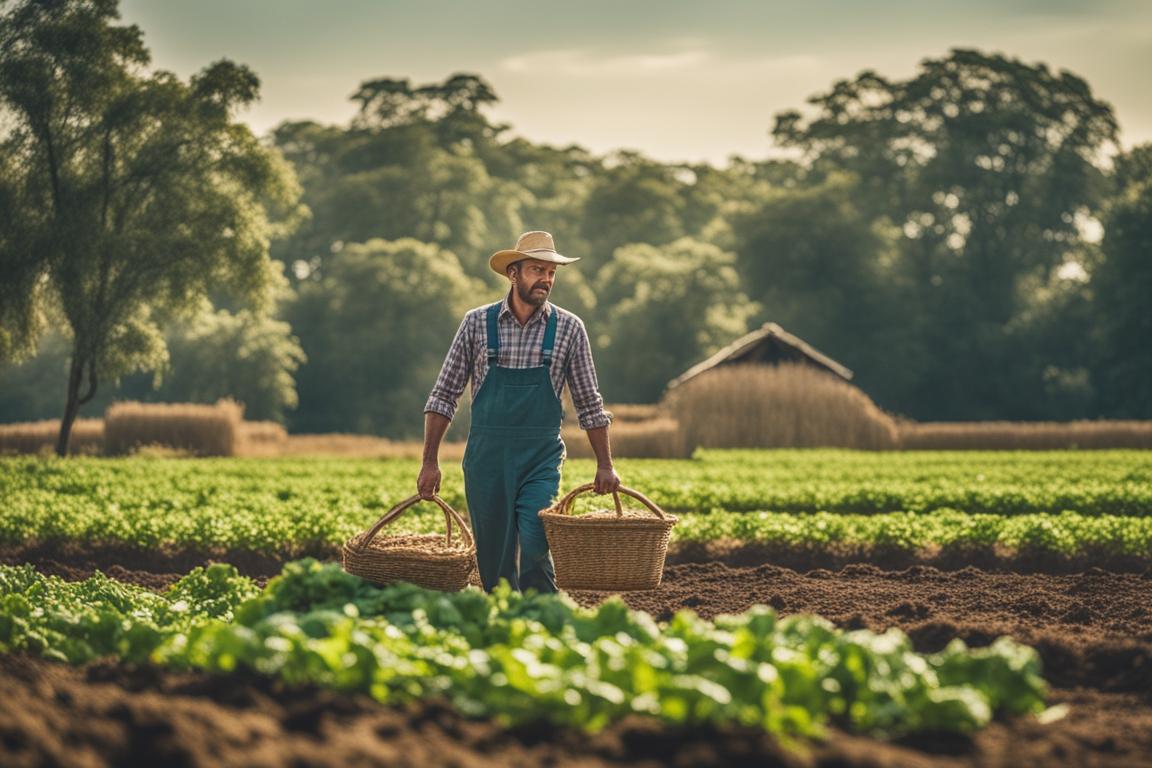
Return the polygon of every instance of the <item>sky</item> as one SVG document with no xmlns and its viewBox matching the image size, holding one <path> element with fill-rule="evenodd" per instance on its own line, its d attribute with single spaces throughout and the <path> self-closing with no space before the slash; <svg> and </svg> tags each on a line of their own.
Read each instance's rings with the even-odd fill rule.
<svg viewBox="0 0 1152 768">
<path fill-rule="evenodd" d="M 558 2 L 547 0 L 326 0 L 121 0 L 123 20 L 141 26 L 155 66 L 186 76 L 223 57 L 249 65 L 262 79 L 261 102 L 240 115 L 261 135 L 285 119 L 345 125 L 356 108 L 349 98 L 361 81 L 381 77 L 408 78 L 416 85 L 442 81 L 455 72 L 477 73 L 490 83 L 501 100 L 487 114 L 512 126 L 511 134 L 561 146 L 576 143 L 598 153 L 630 148 L 662 161 L 723 163 L 733 154 L 756 160 L 774 154 L 770 133 L 775 113 L 805 107 L 805 99 L 868 68 L 894 80 L 913 76 L 921 59 L 946 57 L 951 48 L 977 48 L 1083 76 L 1098 97 L 1112 105 L 1120 124 L 1123 148 L 1152 140 L 1152 0 L 969 0 L 963 3 L 934 0 L 793 0 L 789 2 L 734 0 L 590 0 Z"/>
</svg>

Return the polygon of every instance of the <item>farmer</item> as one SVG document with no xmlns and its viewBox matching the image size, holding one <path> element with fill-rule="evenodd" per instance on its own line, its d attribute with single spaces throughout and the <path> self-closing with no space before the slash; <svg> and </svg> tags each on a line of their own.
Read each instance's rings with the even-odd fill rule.
<svg viewBox="0 0 1152 768">
<path fill-rule="evenodd" d="M 604 410 L 587 334 L 581 318 L 548 302 L 559 266 L 579 260 L 557 254 L 551 234 L 535 230 L 521 234 L 514 249 L 497 251 L 489 260 L 489 267 L 510 281 L 510 290 L 502 301 L 466 312 L 425 406 L 423 465 L 417 481 L 419 494 L 428 499 L 440 489 L 439 447 L 469 376 L 472 381 L 471 423 L 463 464 L 466 497 L 476 544 L 480 579 L 485 590 L 491 591 L 502 577 L 515 589 L 556 593 L 554 566 L 538 511 L 551 505 L 558 493 L 565 448 L 560 435 L 562 412 L 560 397 L 566 383 L 597 460 L 595 491 L 602 494 L 617 490 L 621 482 L 613 467 L 609 444 L 609 416 Z"/>
</svg>

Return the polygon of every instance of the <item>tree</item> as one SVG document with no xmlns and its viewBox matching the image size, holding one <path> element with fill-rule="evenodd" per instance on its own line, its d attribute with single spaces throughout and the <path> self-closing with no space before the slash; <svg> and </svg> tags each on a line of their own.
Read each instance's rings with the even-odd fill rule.
<svg viewBox="0 0 1152 768">
<path fill-rule="evenodd" d="M 504 143 L 480 148 L 476 155 L 483 161 L 491 176 L 501 181 L 505 189 L 514 190 L 518 216 L 522 229 L 502 232 L 497 230 L 492 233 L 511 242 L 523 230 L 543 229 L 552 233 L 563 254 L 584 258 L 576 272 L 591 281 L 597 268 L 607 261 L 612 251 L 593 251 L 585 238 L 585 206 L 600 169 L 600 160 L 584 149 L 574 145 L 562 148 L 534 144 L 520 137 Z M 570 298 L 566 288 L 571 282 L 571 270 L 562 278 L 557 294 Z M 579 302 L 572 302 L 574 310 Z"/>
<path fill-rule="evenodd" d="M 711 353 L 747 332 L 747 320 L 759 309 L 741 290 L 734 256 L 708 244 L 684 237 L 662 247 L 636 243 L 617 250 L 612 260 L 598 275 L 597 302 L 602 311 L 588 323 L 602 391 L 610 402 L 656 402 L 668 381 Z"/>
<path fill-rule="evenodd" d="M 432 83 L 413 87 L 408 79 L 379 78 L 362 82 L 351 98 L 360 105 L 353 125 L 381 128 L 462 117 L 466 115 L 479 115 L 483 108 L 499 101 L 494 89 L 478 75 L 467 73 L 456 73 L 441 83 Z"/>
<path fill-rule="evenodd" d="M 346 244 L 331 257 L 322 272 L 300 284 L 298 300 L 287 308 L 287 318 L 299 335 L 309 362 L 298 374 L 300 407 L 290 420 L 292 431 L 313 432 L 339 431 L 386 435 L 390 437 L 415 437 L 422 428 L 422 409 L 465 309 L 480 303 L 484 285 L 470 276 L 453 253 L 412 239 L 388 241 L 378 239 L 363 243 Z"/>
<path fill-rule="evenodd" d="M 66 380 L 71 347 L 70 338 L 53 328 L 43 333 L 37 341 L 36 356 L 0 365 L 0 423 L 42 420 L 50 419 L 59 414 L 59 404 Z"/>
<path fill-rule="evenodd" d="M 21 274 L 30 270 L 60 306 L 72 336 L 66 401 L 56 453 L 66 455 L 71 427 L 81 405 L 93 398 L 100 380 L 159 363 L 165 355 L 159 322 L 195 308 L 212 286 L 227 288 L 259 309 L 270 300 L 269 289 L 278 283 L 279 267 L 268 258 L 269 240 L 296 217 L 298 190 L 290 170 L 277 153 L 262 146 L 245 125 L 233 121 L 233 112 L 257 98 L 259 80 L 248 68 L 225 60 L 212 64 L 185 83 L 170 73 L 145 71 L 150 58 L 138 27 L 119 25 L 116 0 L 27 0 L 6 6 L 0 21 L 0 103 L 7 117 L 0 144 L 10 175 L 5 183 L 1 264 L 21 264 Z M 6 303 L 3 315 L 29 316 L 25 311 L 10 312 Z"/>
<path fill-rule="evenodd" d="M 1152 313 L 1149 309 L 1152 293 L 1152 144 L 1146 143 L 1117 158 L 1115 177 L 1117 191 L 1106 207 L 1104 217 L 1103 260 L 1091 272 L 1095 326 L 1093 335 L 1098 352 L 1093 362 L 1098 393 L 1098 408 L 1101 415 L 1117 418 L 1152 418 Z"/>
<path fill-rule="evenodd" d="M 404 163 L 378 166 L 345 175 L 324 191 L 323 198 L 316 201 L 316 225 L 327 229 L 332 242 L 362 242 L 372 238 L 395 239 L 407 237 L 435 243 L 463 254 L 483 252 L 486 245 L 497 240 L 497 235 L 519 227 L 518 206 L 523 195 L 520 190 L 491 178 L 469 149 L 433 149 L 417 164 Z"/>
<path fill-rule="evenodd" d="M 383 79 L 364 82 L 354 98 L 362 107 L 348 129 L 322 127 L 312 123 L 284 123 L 275 130 L 273 139 L 295 166 L 305 185 L 305 201 L 315 216 L 290 240 L 276 250 L 300 274 L 321 271 L 334 246 L 378 238 L 389 240 L 412 238 L 439 245 L 467 257 L 485 252 L 494 243 L 513 239 L 524 226 L 519 211 L 533 198 L 520 184 L 490 174 L 481 155 L 493 142 L 497 128 L 489 125 L 479 110 L 496 97 L 482 80 L 472 75 L 455 75 L 443 83 L 414 88 L 405 80 Z"/>
<path fill-rule="evenodd" d="M 906 278 L 898 269 L 898 233 L 886 217 L 872 218 L 863 209 L 862 186 L 855 175 L 835 171 L 821 181 L 788 188 L 778 187 L 762 193 L 759 204 L 731 216 L 741 288 L 762 307 L 758 319 L 776 322 L 854 370 L 857 383 L 882 404 L 905 402 L 921 373 L 915 366 L 891 364 L 893 359 L 912 361 L 922 357 L 915 337 L 909 334 L 908 316 L 920 311 Z"/>
<path fill-rule="evenodd" d="M 681 218 L 684 202 L 680 194 L 682 185 L 672 176 L 672 169 L 631 152 L 619 152 L 612 158 L 609 166 L 597 175 L 584 207 L 583 236 L 590 245 L 593 255 L 602 258 L 621 246 L 632 243 L 666 244 L 685 234 Z"/>
<path fill-rule="evenodd" d="M 287 323 L 245 310 L 235 314 L 207 306 L 201 314 L 170 326 L 164 335 L 168 354 L 163 366 L 153 371 L 142 371 L 104 383 L 87 407 L 101 409 L 118 399 L 157 402 L 213 402 L 226 397 L 244 402 L 246 417 L 282 421 L 287 410 L 296 407 L 297 397 L 293 374 L 305 358 Z M 0 366 L 0 422 L 51 418 L 58 411 L 59 393 L 50 383 L 64 384 L 72 348 L 71 338 L 56 329 L 42 336 L 35 357 L 22 363 Z"/>
<path fill-rule="evenodd" d="M 248 311 L 236 313 L 221 310 L 205 312 L 170 332 L 168 340 L 170 365 L 157 392 L 146 397 L 164 402 L 215 402 L 222 398 L 231 398 L 244 403 L 246 418 L 284 422 L 287 411 L 296 407 L 298 400 L 293 374 L 306 358 L 288 323 Z"/>
<path fill-rule="evenodd" d="M 27 240 L 27 234 L 19 228 L 17 217 L 29 207 L 25 192 L 17 183 L 20 173 L 18 158 L 5 151 L 0 157 L 0 269 L 4 273 L 0 284 L 0 363 L 18 361 L 31 356 L 35 351 L 37 339 L 43 327 L 43 319 L 39 311 L 44 298 L 41 267 L 37 262 L 33 243 Z"/>
<path fill-rule="evenodd" d="M 1043 395 L 1044 382 L 1000 375 L 1033 353 L 1014 344 L 1011 326 L 1030 301 L 1025 291 L 1048 282 L 1051 271 L 1060 270 L 1082 245 L 1081 224 L 1106 193 L 1106 180 L 1098 165 L 1101 153 L 1116 143 L 1117 123 L 1109 105 L 1097 99 L 1085 81 L 1071 73 L 972 50 L 955 49 L 945 58 L 924 60 L 914 78 L 893 82 L 869 70 L 810 99 L 816 113 L 807 119 L 795 110 L 779 114 L 772 133 L 782 145 L 805 150 L 816 174 L 847 168 L 862 180 L 861 204 L 867 216 L 888 216 L 904 233 L 899 267 L 917 293 L 907 318 L 919 326 L 920 348 L 930 352 L 921 362 L 918 391 L 903 404 L 912 415 L 939 418 L 1004 418 L 1013 403 L 1029 403 Z"/>
</svg>

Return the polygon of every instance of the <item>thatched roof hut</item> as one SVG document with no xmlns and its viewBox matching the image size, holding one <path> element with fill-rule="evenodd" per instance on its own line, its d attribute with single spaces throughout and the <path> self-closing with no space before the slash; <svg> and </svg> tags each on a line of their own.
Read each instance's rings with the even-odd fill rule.
<svg viewBox="0 0 1152 768">
<path fill-rule="evenodd" d="M 773 365 L 785 362 L 793 362 L 811 365 L 835 375 L 847 381 L 854 377 L 851 370 L 817 350 L 801 339 L 787 332 L 775 323 L 767 322 L 760 328 L 738 339 L 688 370 L 668 384 L 668 389 L 672 389 L 701 374 L 716 367 L 741 363 L 755 363 Z"/>
</svg>

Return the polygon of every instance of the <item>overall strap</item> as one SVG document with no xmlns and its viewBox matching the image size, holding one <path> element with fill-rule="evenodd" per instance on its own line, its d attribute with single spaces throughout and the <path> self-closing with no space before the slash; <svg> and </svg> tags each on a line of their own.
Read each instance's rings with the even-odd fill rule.
<svg viewBox="0 0 1152 768">
<path fill-rule="evenodd" d="M 487 324 L 487 359 L 490 366 L 496 366 L 499 348 L 498 325 L 497 321 L 499 312 L 501 307 L 501 303 L 495 303 L 489 307 L 486 314 Z"/>
<path fill-rule="evenodd" d="M 543 341 L 542 345 L 543 365 L 550 368 L 552 358 L 557 326 L 558 314 L 554 306 L 548 319 Z"/>
</svg>

